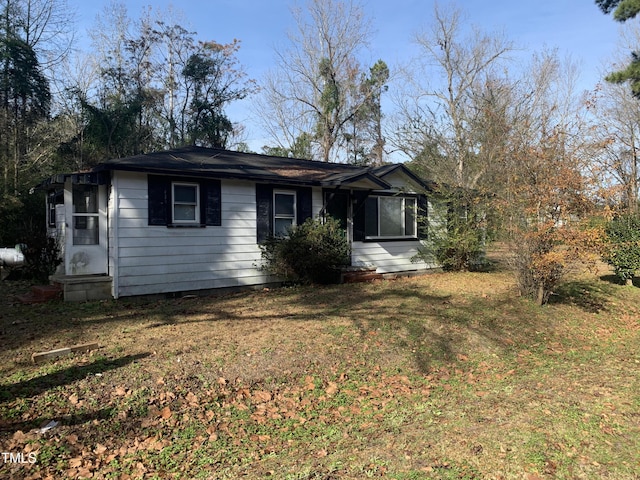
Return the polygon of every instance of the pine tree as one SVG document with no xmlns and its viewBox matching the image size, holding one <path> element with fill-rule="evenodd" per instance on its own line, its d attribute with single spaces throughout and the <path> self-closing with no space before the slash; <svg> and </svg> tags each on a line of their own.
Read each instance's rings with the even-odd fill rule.
<svg viewBox="0 0 640 480">
<path fill-rule="evenodd" d="M 640 11 L 640 1 L 636 0 L 596 0 L 596 3 L 605 14 L 609 14 L 613 11 L 613 17 L 616 21 L 623 22 L 636 17 Z M 625 69 L 609 74 L 606 78 L 607 81 L 613 83 L 620 83 L 629 82 L 632 92 L 635 97 L 640 98 L 640 53 L 636 52 L 631 52 L 631 60 L 629 64 Z"/>
</svg>

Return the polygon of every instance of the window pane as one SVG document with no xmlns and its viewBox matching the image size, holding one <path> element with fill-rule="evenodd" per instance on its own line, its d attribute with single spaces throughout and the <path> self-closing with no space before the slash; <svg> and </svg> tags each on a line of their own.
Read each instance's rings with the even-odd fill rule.
<svg viewBox="0 0 640 480">
<path fill-rule="evenodd" d="M 395 197 L 379 197 L 379 201 L 380 211 L 379 215 L 380 221 L 380 236 L 404 236 L 403 219 L 403 210 L 402 212 L 403 199 Z"/>
<path fill-rule="evenodd" d="M 287 194 L 275 193 L 275 199 L 274 212 L 276 216 L 285 216 L 294 217 L 294 207 L 295 195 L 291 194 Z"/>
<path fill-rule="evenodd" d="M 179 203 L 190 203 L 194 204 L 197 203 L 197 187 L 193 185 L 174 185 L 174 202 Z"/>
<path fill-rule="evenodd" d="M 98 230 L 98 216 L 73 216 L 73 245 L 95 245 L 99 243 Z"/>
<path fill-rule="evenodd" d="M 97 213 L 98 211 L 97 201 L 98 185 L 73 185 L 73 199 L 74 213 Z"/>
<path fill-rule="evenodd" d="M 410 236 L 416 236 L 416 198 L 405 198 L 405 235 Z"/>
<path fill-rule="evenodd" d="M 192 205 L 174 205 L 174 221 L 196 221 L 196 207 Z"/>
<path fill-rule="evenodd" d="M 274 222 L 274 236 L 281 237 L 288 236 L 288 230 L 293 224 L 293 219 L 280 218 L 276 218 Z"/>
</svg>

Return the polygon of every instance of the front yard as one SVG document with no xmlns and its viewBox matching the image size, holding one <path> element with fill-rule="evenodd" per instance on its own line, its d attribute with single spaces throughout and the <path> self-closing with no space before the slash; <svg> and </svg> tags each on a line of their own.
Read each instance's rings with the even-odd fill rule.
<svg viewBox="0 0 640 480">
<path fill-rule="evenodd" d="M 567 283 L 546 308 L 516 296 L 509 271 L 433 274 L 411 279 L 322 287 L 301 287 L 234 294 L 221 297 L 115 301 L 78 304 L 19 305 L 10 297 L 15 284 L 3 282 L 0 297 L 0 453 L 0 478 L 200 478 L 355 479 L 365 478 L 518 479 L 560 478 L 633 479 L 640 469 L 640 289 L 613 284 L 610 278 L 585 275 Z M 31 354 L 95 340 L 99 350 L 32 365 Z M 52 420 L 58 424 L 43 433 L 39 429 Z"/>
</svg>

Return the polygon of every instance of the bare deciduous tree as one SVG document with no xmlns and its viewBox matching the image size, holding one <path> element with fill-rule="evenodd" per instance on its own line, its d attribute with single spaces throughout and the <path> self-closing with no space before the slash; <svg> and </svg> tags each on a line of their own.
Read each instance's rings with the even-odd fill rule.
<svg viewBox="0 0 640 480">
<path fill-rule="evenodd" d="M 596 120 L 594 124 L 593 133 L 599 147 L 592 155 L 595 160 L 591 170 L 600 181 L 602 196 L 612 205 L 635 213 L 638 209 L 640 180 L 640 100 L 626 84 L 605 82 L 596 88 L 589 104 Z M 629 23 L 623 28 L 618 53 L 609 69 L 618 69 L 627 62 L 627 52 L 638 48 L 640 44 L 640 28 L 637 24 Z"/>
<path fill-rule="evenodd" d="M 268 74 L 263 87 L 263 95 L 258 107 L 265 129 L 282 148 L 291 149 L 297 140 L 305 135 L 311 135 L 317 158 L 326 161 L 340 159 L 339 148 L 344 126 L 356 113 L 363 104 L 353 94 L 361 76 L 361 68 L 357 59 L 360 52 L 368 43 L 371 34 L 370 23 L 361 6 L 353 0 L 309 0 L 306 9 L 292 8 L 296 29 L 288 34 L 288 46 L 276 50 L 276 68 Z"/>
<path fill-rule="evenodd" d="M 590 179 L 587 175 L 593 145 L 582 97 L 575 91 L 577 74 L 575 66 L 570 60 L 560 60 L 555 52 L 546 52 L 535 56 L 519 82 L 511 118 L 512 131 L 509 136 L 510 153 L 502 174 L 501 188 L 496 189 L 500 197 L 497 206 L 508 220 L 508 228 L 519 287 L 522 294 L 532 296 L 540 304 L 546 303 L 554 289 L 569 269 L 578 262 L 593 260 L 600 230 L 585 223 L 594 208 Z"/>
<path fill-rule="evenodd" d="M 513 47 L 502 35 L 486 33 L 474 28 L 466 37 L 462 11 L 456 9 L 446 10 L 435 4 L 434 19 L 431 27 L 416 35 L 416 42 L 420 50 L 420 57 L 412 61 L 412 67 L 406 71 L 406 88 L 399 102 L 398 134 L 395 145 L 414 159 L 424 157 L 422 150 L 435 150 L 439 155 L 424 161 L 441 163 L 425 166 L 438 180 L 462 187 L 476 187 L 486 167 L 478 162 L 478 151 L 477 136 L 474 131 L 482 112 L 478 105 L 478 101 L 490 83 L 499 77 L 500 68 Z"/>
</svg>

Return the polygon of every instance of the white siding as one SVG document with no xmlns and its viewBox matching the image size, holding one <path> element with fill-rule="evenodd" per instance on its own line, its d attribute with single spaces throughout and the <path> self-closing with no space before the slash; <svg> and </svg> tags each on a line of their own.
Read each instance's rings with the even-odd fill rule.
<svg viewBox="0 0 640 480">
<path fill-rule="evenodd" d="M 108 202 L 107 225 L 108 247 L 108 274 L 114 279 L 112 282 L 112 294 L 116 299 L 118 295 L 117 279 L 116 277 L 118 270 L 117 256 L 118 246 L 118 240 L 115 234 L 117 230 L 118 222 L 118 218 L 116 214 L 116 195 L 118 180 L 114 178 L 111 185 L 108 190 Z"/>
<path fill-rule="evenodd" d="M 376 273 L 386 273 L 422 270 L 437 267 L 433 264 L 428 264 L 422 261 L 413 262 L 412 258 L 418 253 L 418 249 L 420 245 L 420 241 L 386 241 L 384 242 L 353 242 L 352 249 L 352 264 L 355 266 L 376 266 Z"/>
<path fill-rule="evenodd" d="M 64 204 L 57 204 L 55 207 L 55 227 L 47 227 L 47 235 L 50 237 L 55 239 L 59 249 L 60 249 L 60 256 L 63 260 L 65 257 L 65 247 L 66 239 L 65 235 L 66 231 L 66 213 Z M 64 260 L 57 266 L 55 273 L 61 275 L 65 275 L 65 264 Z"/>
<path fill-rule="evenodd" d="M 251 182 L 221 180 L 222 225 L 202 228 L 171 228 L 148 225 L 147 174 L 117 172 L 117 223 L 118 229 L 117 248 L 118 296 L 125 296 L 266 284 L 271 279 L 258 269 L 262 254 L 256 242 L 256 201 L 255 184 Z M 321 207 L 321 189 L 313 189 L 313 210 L 316 215 Z"/>
<path fill-rule="evenodd" d="M 424 188 L 417 185 L 406 175 L 401 171 L 397 171 L 397 170 L 383 177 L 392 187 L 392 189 L 401 189 L 408 193 L 424 193 Z"/>
</svg>

